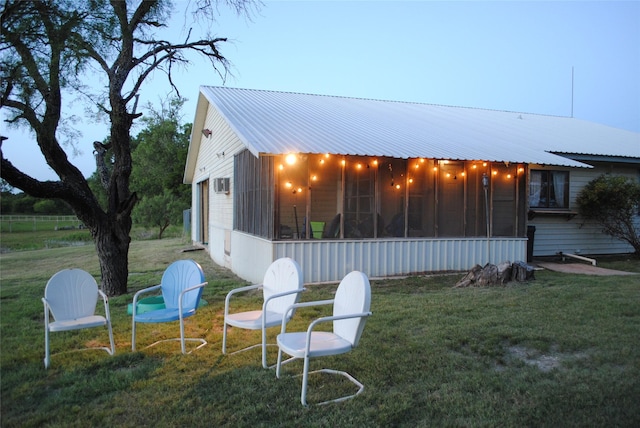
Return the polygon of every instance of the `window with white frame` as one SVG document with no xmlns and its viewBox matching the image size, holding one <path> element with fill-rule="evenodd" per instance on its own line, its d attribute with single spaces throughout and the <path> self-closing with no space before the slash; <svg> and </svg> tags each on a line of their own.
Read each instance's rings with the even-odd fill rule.
<svg viewBox="0 0 640 428">
<path fill-rule="evenodd" d="M 565 209 L 569 207 L 569 171 L 547 170 L 531 170 L 530 176 L 529 203 L 530 208 L 552 208 Z"/>
</svg>

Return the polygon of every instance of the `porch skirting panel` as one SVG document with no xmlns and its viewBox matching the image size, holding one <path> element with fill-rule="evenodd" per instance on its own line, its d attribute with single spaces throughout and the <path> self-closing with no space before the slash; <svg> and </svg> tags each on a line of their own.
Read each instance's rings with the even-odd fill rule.
<svg viewBox="0 0 640 428">
<path fill-rule="evenodd" d="M 522 261 L 526 260 L 527 238 L 492 238 L 488 244 L 486 239 L 472 238 L 451 238 L 359 240 L 308 240 L 272 241 L 241 232 L 233 231 L 228 267 L 240 277 L 252 283 L 261 283 L 266 270 L 273 261 L 282 257 L 291 257 L 299 263 L 302 269 L 305 283 L 337 282 L 354 269 L 362 271 L 372 278 L 452 271 L 466 271 L 478 264 Z"/>
<path fill-rule="evenodd" d="M 467 238 L 451 238 L 447 239 L 323 240 L 283 241 L 273 241 L 273 260 L 282 257 L 293 257 L 302 267 L 305 283 L 315 283 L 339 281 L 352 270 L 364 271 L 369 277 L 387 277 L 431 272 L 458 271 L 468 270 L 477 264 L 483 265 L 488 262 L 495 263 L 510 261 L 526 260 L 526 238 L 492 238 L 487 245 L 487 239 Z"/>
</svg>

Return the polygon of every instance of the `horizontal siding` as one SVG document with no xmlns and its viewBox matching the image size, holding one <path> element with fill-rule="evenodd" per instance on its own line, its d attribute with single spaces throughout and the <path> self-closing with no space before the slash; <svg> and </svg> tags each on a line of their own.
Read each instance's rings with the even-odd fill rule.
<svg viewBox="0 0 640 428">
<path fill-rule="evenodd" d="M 556 218 L 537 218 L 528 224 L 536 227 L 533 256 L 551 256 L 560 252 L 567 253 L 594 254 L 621 254 L 633 252 L 633 248 L 623 241 L 615 239 L 603 233 L 600 226 L 592 222 L 585 222 L 579 215 L 568 221 L 562 217 Z"/>
<path fill-rule="evenodd" d="M 538 216 L 528 222 L 528 226 L 536 226 L 533 256 L 551 256 L 561 252 L 566 253 L 595 254 L 621 254 L 633 252 L 633 248 L 628 244 L 603 233 L 601 227 L 593 221 L 587 221 L 579 215 L 569 220 L 563 216 Z M 595 164 L 594 169 L 570 169 L 570 209 L 578 211 L 576 200 L 577 196 L 587 183 L 604 173 L 612 173 L 638 179 L 638 167 L 606 166 Z"/>
<path fill-rule="evenodd" d="M 208 221 L 210 240 L 214 238 L 216 229 L 233 229 L 233 176 L 234 154 L 245 148 L 237 136 L 214 108 L 208 107 L 204 128 L 213 131 L 210 137 L 201 136 L 201 142 L 194 173 L 192 184 L 192 206 L 197 206 L 197 184 L 209 178 L 209 198 L 210 204 Z M 230 177 L 230 194 L 214 193 L 214 179 L 220 177 Z M 196 231 L 198 221 L 195 217 L 192 222 L 192 236 L 197 236 Z M 211 250 L 214 260 L 218 260 L 221 256 L 216 255 L 215 250 Z M 200 214 L 195 210 L 194 215 Z"/>
</svg>

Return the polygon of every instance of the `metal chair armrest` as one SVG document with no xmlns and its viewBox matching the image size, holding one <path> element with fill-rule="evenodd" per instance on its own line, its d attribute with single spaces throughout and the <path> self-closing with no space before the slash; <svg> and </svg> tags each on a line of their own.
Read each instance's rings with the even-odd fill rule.
<svg viewBox="0 0 640 428">
<path fill-rule="evenodd" d="M 311 337 L 314 327 L 318 324 L 339 320 L 355 318 L 367 317 L 372 315 L 372 312 L 362 312 L 364 313 L 348 314 L 337 316 L 328 316 L 319 318 L 311 322 L 307 330 L 305 352 L 305 354 L 308 355 L 310 349 Z"/>
<path fill-rule="evenodd" d="M 301 289 L 291 290 L 284 292 L 275 294 L 267 298 L 263 303 L 263 309 L 262 307 L 263 312 L 265 312 L 268 302 L 274 299 L 281 297 L 306 291 L 306 287 Z M 290 307 L 289 306 L 288 310 L 292 308 Z"/>
<path fill-rule="evenodd" d="M 325 305 L 329 305 L 334 303 L 334 299 L 328 299 L 330 300 L 313 301 L 296 303 L 289 306 L 285 312 L 284 311 L 282 322 L 281 333 L 285 333 L 286 331 L 287 318 L 290 311 L 294 309 L 306 307 L 318 306 Z"/>
<path fill-rule="evenodd" d="M 104 304 L 105 312 L 105 318 L 109 321 L 110 321 L 110 317 L 109 304 L 108 297 L 102 290 L 98 289 L 99 296 L 101 296 Z"/>
<path fill-rule="evenodd" d="M 137 306 L 137 303 L 139 295 L 153 291 L 161 288 L 161 284 L 159 284 L 146 288 L 142 289 L 135 293 L 134 296 L 132 306 L 132 318 L 135 319 Z"/>
<path fill-rule="evenodd" d="M 50 316 L 50 307 L 48 301 L 44 297 L 40 300 L 42 300 L 44 307 L 44 319 L 45 327 L 48 329 L 49 320 Z"/>
<path fill-rule="evenodd" d="M 225 317 L 229 314 L 228 313 L 230 302 L 232 295 L 243 292 L 251 291 L 252 290 L 259 289 L 263 287 L 263 284 L 253 284 L 255 285 L 251 285 L 233 289 L 229 291 L 225 299 L 225 309 L 224 313 Z"/>
<path fill-rule="evenodd" d="M 183 316 L 183 309 L 182 311 L 183 303 L 183 299 L 185 294 L 196 289 L 205 287 L 208 283 L 209 282 L 205 282 L 185 289 L 180 293 L 180 297 L 178 302 L 179 316 L 181 320 Z"/>
</svg>

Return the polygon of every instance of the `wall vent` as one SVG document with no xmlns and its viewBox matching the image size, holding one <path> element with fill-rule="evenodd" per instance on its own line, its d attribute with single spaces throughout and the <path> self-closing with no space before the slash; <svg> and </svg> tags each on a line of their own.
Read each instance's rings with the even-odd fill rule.
<svg viewBox="0 0 640 428">
<path fill-rule="evenodd" d="M 215 178 L 214 181 L 214 189 L 215 193 L 220 193 L 229 194 L 230 192 L 230 178 L 226 177 L 227 178 Z"/>
</svg>

